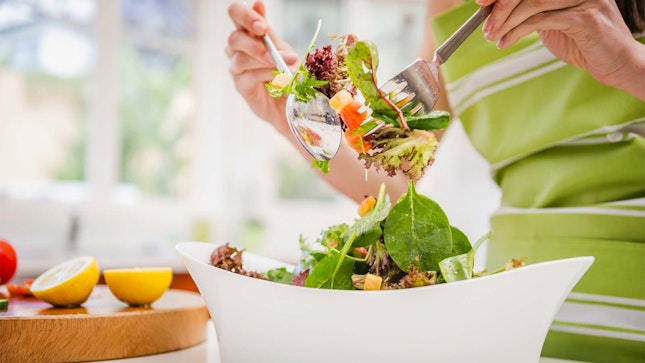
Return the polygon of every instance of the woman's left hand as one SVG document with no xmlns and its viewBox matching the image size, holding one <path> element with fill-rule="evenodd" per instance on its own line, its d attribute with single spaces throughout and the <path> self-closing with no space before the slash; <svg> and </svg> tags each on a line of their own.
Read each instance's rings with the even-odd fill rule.
<svg viewBox="0 0 645 363">
<path fill-rule="evenodd" d="M 624 20 L 614 0 L 476 0 L 480 6 L 494 4 L 493 9 L 483 28 L 486 39 L 498 42 L 498 48 L 505 48 L 514 44 L 521 38 L 534 32 L 538 33 L 544 44 L 554 55 L 565 62 L 586 70 L 597 80 L 604 84 L 625 90 L 635 96 L 645 100 L 645 86 L 643 82 L 645 75 L 645 45 L 635 40 Z"/>
</svg>

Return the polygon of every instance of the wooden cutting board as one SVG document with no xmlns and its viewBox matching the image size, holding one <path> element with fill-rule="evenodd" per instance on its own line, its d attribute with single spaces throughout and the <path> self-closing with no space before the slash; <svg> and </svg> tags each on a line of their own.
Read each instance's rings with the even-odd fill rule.
<svg viewBox="0 0 645 363">
<path fill-rule="evenodd" d="M 33 298 L 18 298 L 10 300 L 8 312 L 0 312 L 0 362 L 22 363 L 59 362 L 74 362 L 113 359 L 147 355 L 171 351 L 189 347 L 202 342 L 206 339 L 206 325 L 209 315 L 202 297 L 197 293 L 180 290 L 170 289 L 149 308 L 134 308 L 116 299 L 105 285 L 97 285 L 88 300 L 79 308 L 55 308 L 48 304 Z"/>
</svg>

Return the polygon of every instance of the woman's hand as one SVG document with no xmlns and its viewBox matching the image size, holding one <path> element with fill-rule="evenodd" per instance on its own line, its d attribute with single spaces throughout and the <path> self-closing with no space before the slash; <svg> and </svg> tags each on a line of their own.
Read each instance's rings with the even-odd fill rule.
<svg viewBox="0 0 645 363">
<path fill-rule="evenodd" d="M 483 28 L 486 38 L 492 41 L 498 41 L 498 48 L 504 48 L 510 46 L 526 35 L 537 31 L 544 44 L 552 53 L 565 62 L 586 70 L 599 82 L 624 90 L 645 101 L 645 86 L 643 82 L 645 75 L 645 46 L 634 39 L 614 0 L 476 0 L 480 6 L 495 5 Z"/>
<path fill-rule="evenodd" d="M 270 122 L 281 132 L 289 132 L 285 117 L 285 98 L 276 99 L 269 96 L 264 84 L 273 78 L 276 67 L 260 37 L 265 34 L 269 34 L 288 66 L 292 66 L 296 64 L 298 57 L 287 43 L 274 34 L 264 19 L 265 9 L 262 1 L 256 1 L 252 7 L 234 1 L 228 8 L 228 13 L 236 28 L 229 36 L 226 53 L 231 61 L 230 70 L 236 88 L 257 116 Z"/>
</svg>

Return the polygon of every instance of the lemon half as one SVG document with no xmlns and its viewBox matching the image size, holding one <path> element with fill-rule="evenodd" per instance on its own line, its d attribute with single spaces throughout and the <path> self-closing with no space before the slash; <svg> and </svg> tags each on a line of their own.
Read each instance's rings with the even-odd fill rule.
<svg viewBox="0 0 645 363">
<path fill-rule="evenodd" d="M 173 277 L 172 268 L 127 268 L 125 269 L 114 269 L 104 270 L 104 277 L 110 291 L 120 300 L 131 306 L 146 306 L 150 305 L 161 297 L 170 286 Z"/>
<path fill-rule="evenodd" d="M 85 302 L 92 292 L 94 287 L 98 282 L 100 274 L 98 265 L 94 257 L 88 256 L 83 256 L 64 262 L 53 267 L 46 271 L 36 278 L 30 287 L 31 291 L 36 298 L 56 306 L 77 306 Z"/>
</svg>

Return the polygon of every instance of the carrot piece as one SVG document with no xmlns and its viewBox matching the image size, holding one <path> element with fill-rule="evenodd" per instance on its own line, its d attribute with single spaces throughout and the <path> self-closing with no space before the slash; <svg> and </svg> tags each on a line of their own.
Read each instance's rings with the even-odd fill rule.
<svg viewBox="0 0 645 363">
<path fill-rule="evenodd" d="M 351 129 L 347 129 L 344 134 L 348 144 L 355 150 L 360 153 L 365 153 L 369 151 L 371 147 L 371 145 L 363 139 L 363 134 L 359 133 L 355 130 Z"/>
<path fill-rule="evenodd" d="M 352 101 L 343 108 L 340 113 L 340 116 L 345 124 L 348 128 L 353 130 L 357 129 L 366 118 L 367 116 L 367 112 L 360 112 L 359 109 L 363 106 L 360 102 L 356 101 Z"/>
</svg>

